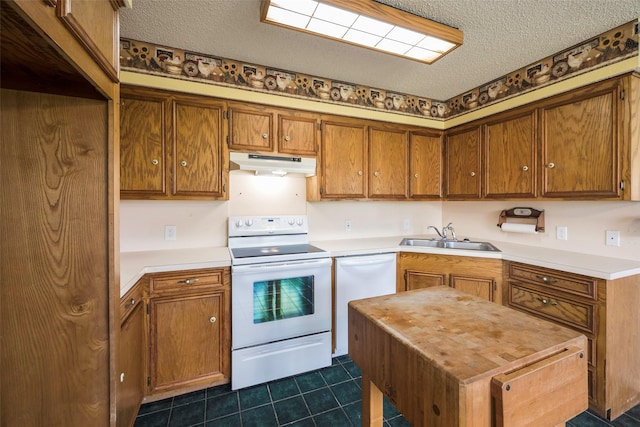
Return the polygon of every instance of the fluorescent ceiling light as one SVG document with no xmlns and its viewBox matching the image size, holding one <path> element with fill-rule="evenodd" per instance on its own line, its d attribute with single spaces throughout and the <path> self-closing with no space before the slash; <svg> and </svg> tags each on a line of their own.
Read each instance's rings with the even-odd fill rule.
<svg viewBox="0 0 640 427">
<path fill-rule="evenodd" d="M 260 21 L 309 33 L 430 64 L 463 44 L 463 32 L 456 29 L 371 0 L 263 0 Z"/>
</svg>

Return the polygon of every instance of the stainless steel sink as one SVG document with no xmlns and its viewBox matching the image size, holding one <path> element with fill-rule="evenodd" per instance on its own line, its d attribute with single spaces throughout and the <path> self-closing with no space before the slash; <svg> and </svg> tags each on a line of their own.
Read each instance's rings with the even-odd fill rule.
<svg viewBox="0 0 640 427">
<path fill-rule="evenodd" d="M 486 251 L 499 252 L 501 251 L 489 242 L 477 242 L 465 240 L 459 241 L 450 240 L 432 239 L 408 238 L 404 238 L 400 243 L 401 246 L 429 247 L 434 248 L 456 249 L 467 250 Z"/>
</svg>

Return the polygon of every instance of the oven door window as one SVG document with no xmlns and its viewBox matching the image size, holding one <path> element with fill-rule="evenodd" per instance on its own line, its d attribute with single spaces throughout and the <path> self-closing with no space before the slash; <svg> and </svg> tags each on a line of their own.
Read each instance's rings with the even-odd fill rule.
<svg viewBox="0 0 640 427">
<path fill-rule="evenodd" d="M 314 276 L 307 276 L 291 278 L 254 282 L 253 287 L 253 323 L 256 324 L 309 315 L 314 314 Z"/>
</svg>

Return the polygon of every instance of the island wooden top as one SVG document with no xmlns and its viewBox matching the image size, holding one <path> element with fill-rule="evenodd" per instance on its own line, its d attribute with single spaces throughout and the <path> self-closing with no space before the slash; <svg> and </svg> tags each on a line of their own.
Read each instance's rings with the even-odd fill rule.
<svg viewBox="0 0 640 427">
<path fill-rule="evenodd" d="M 573 340 L 581 346 L 584 341 L 582 334 L 509 308 L 461 292 L 449 287 L 441 286 L 349 302 L 350 310 L 355 310 L 396 340 L 418 352 L 433 364 L 440 367 L 460 383 L 465 384 L 524 366 L 563 349 Z"/>
</svg>

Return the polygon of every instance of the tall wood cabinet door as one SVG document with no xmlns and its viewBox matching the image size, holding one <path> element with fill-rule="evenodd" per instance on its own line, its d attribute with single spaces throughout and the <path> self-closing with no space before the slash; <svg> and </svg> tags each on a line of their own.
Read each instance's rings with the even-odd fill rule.
<svg viewBox="0 0 640 427">
<path fill-rule="evenodd" d="M 452 199 L 476 199 L 480 198 L 481 192 L 481 181 L 480 177 L 481 169 L 481 134 L 480 127 L 478 126 L 470 129 L 458 131 L 454 131 L 448 134 L 446 140 L 446 154 L 445 158 L 446 164 L 446 197 Z"/>
<path fill-rule="evenodd" d="M 470 277 L 451 274 L 450 277 L 450 286 L 461 291 L 490 301 L 494 301 L 494 292 L 495 283 L 493 279 L 487 278 Z"/>
<path fill-rule="evenodd" d="M 223 323 L 231 321 L 224 316 L 225 295 L 223 291 L 206 295 L 164 297 L 150 299 L 150 306 L 151 393 L 158 392 L 187 385 L 194 382 L 228 378 L 228 357 L 224 353 L 224 336 Z"/>
<path fill-rule="evenodd" d="M 144 394 L 145 365 L 144 360 L 147 355 L 144 343 L 145 331 L 144 303 L 138 301 L 136 306 L 121 325 L 120 338 L 118 344 L 118 365 L 117 374 L 124 374 L 117 383 L 117 427 L 127 427 L 133 424 Z"/>
<path fill-rule="evenodd" d="M 321 178 L 322 182 L 320 192 L 322 198 L 366 198 L 366 125 L 354 122 L 336 122 L 322 121 L 321 167 L 322 171 Z"/>
<path fill-rule="evenodd" d="M 411 132 L 409 142 L 409 197 L 416 199 L 439 199 L 442 195 L 442 177 L 443 169 L 442 165 L 443 143 L 443 137 L 439 134 L 424 134 Z"/>
<path fill-rule="evenodd" d="M 278 114 L 278 138 L 277 149 L 279 153 L 306 156 L 316 156 L 318 148 L 318 120 L 315 116 L 292 115 Z"/>
<path fill-rule="evenodd" d="M 143 194 L 150 195 L 166 195 L 165 179 L 166 161 L 166 137 L 164 121 L 166 103 L 165 98 L 123 92 L 121 96 L 120 133 L 120 188 L 122 198 Z"/>
<path fill-rule="evenodd" d="M 523 115 L 486 124 L 484 128 L 485 136 L 484 159 L 484 178 L 483 195 L 488 198 L 527 197 L 536 197 L 536 142 L 537 116 L 535 110 Z"/>
<path fill-rule="evenodd" d="M 542 109 L 542 197 L 596 197 L 607 198 L 620 196 L 619 125 L 619 115 L 620 89 L 618 85 L 606 82 L 603 87 L 595 86 L 560 102 Z"/>
<path fill-rule="evenodd" d="M 226 198 L 225 170 L 227 166 L 224 141 L 225 135 L 225 124 L 223 118 L 225 104 L 221 102 L 186 100 L 188 99 L 175 99 L 172 106 L 173 183 L 172 194 L 180 196 L 211 196 L 215 198 Z"/>
<path fill-rule="evenodd" d="M 274 143 L 274 114 L 261 106 L 235 105 L 229 107 L 229 149 L 236 150 L 273 152 L 275 148 Z"/>
<path fill-rule="evenodd" d="M 407 197 L 407 179 L 408 145 L 407 132 L 374 128 L 370 127 L 368 144 L 369 158 L 369 176 L 368 181 L 369 197 L 376 198 L 385 198 L 402 199 Z"/>
</svg>

